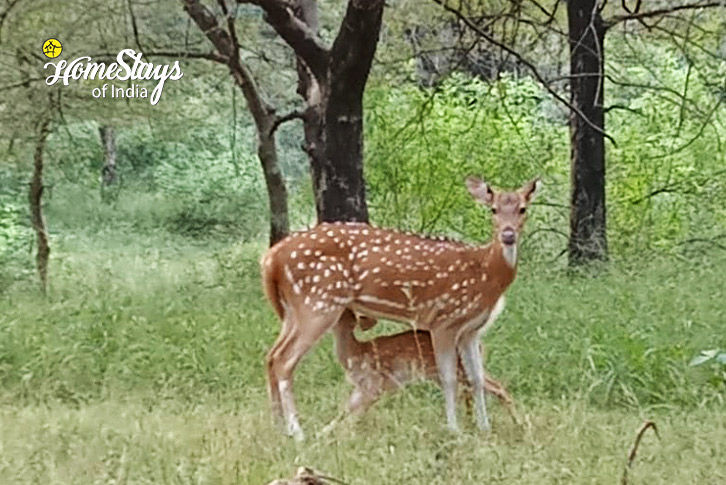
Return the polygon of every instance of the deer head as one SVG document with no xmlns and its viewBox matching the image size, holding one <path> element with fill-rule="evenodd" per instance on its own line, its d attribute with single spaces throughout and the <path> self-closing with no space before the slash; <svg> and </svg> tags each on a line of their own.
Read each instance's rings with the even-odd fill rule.
<svg viewBox="0 0 726 485">
<path fill-rule="evenodd" d="M 541 185 L 539 178 L 534 179 L 515 191 L 496 191 L 487 183 L 475 177 L 469 177 L 466 181 L 467 188 L 472 196 L 480 203 L 490 208 L 493 218 L 494 240 L 499 242 L 504 248 L 504 254 L 512 266 L 516 261 L 516 246 L 527 216 L 527 208 L 534 199 Z"/>
</svg>

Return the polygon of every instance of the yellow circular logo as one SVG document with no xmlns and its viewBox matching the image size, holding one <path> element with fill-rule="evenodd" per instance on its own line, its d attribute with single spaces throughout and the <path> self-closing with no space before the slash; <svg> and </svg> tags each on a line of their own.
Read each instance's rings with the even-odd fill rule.
<svg viewBox="0 0 726 485">
<path fill-rule="evenodd" d="M 62 50 L 62 46 L 61 42 L 56 39 L 51 38 L 47 40 L 43 43 L 43 53 L 46 57 L 50 58 L 54 58 L 60 55 Z"/>
</svg>

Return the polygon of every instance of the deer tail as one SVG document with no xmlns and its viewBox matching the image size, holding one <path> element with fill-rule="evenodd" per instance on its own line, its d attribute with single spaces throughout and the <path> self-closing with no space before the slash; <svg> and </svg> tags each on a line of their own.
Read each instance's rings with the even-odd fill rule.
<svg viewBox="0 0 726 485">
<path fill-rule="evenodd" d="M 280 270 L 275 258 L 273 257 L 274 253 L 272 250 L 268 250 L 261 259 L 261 269 L 263 288 L 265 295 L 271 304 L 275 312 L 280 319 L 284 319 L 284 311 L 278 287 L 279 282 Z"/>
</svg>

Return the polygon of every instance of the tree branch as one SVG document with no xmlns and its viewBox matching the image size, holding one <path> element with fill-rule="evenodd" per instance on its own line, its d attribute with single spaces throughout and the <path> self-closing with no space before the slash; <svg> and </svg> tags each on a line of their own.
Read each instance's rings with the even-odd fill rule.
<svg viewBox="0 0 726 485">
<path fill-rule="evenodd" d="M 226 19 L 227 23 L 227 27 L 236 56 L 239 56 L 239 43 L 236 31 L 234 19 L 230 14 L 226 4 L 226 0 L 218 0 L 218 3 Z"/>
<path fill-rule="evenodd" d="M 198 0 L 184 0 L 184 9 L 198 26 L 202 32 L 215 47 L 218 53 L 224 58 L 226 63 L 233 59 L 237 51 L 235 44 L 233 44 L 229 34 L 220 27 L 214 14 Z"/>
<path fill-rule="evenodd" d="M 634 20 L 639 21 L 650 18 L 659 17 L 679 11 L 705 8 L 722 7 L 726 7 L 726 2 L 722 1 L 713 1 L 711 2 L 700 2 L 689 4 L 676 5 L 664 8 L 641 12 L 635 11 L 626 15 L 617 15 L 603 22 L 604 28 L 608 29 L 620 23 Z"/>
<path fill-rule="evenodd" d="M 628 106 L 621 104 L 613 104 L 615 105 L 610 105 L 603 108 L 603 112 L 606 114 L 614 110 L 623 110 L 636 114 L 640 116 L 643 116 L 643 114 L 640 110 L 628 107 Z"/>
<path fill-rule="evenodd" d="M 333 60 L 331 64 L 331 74 L 333 79 L 345 77 L 346 83 L 333 83 L 332 90 L 343 88 L 349 96 L 360 96 L 364 89 L 376 49 L 378 41 L 384 6 L 384 0 L 373 0 L 361 1 L 349 0 L 344 18 L 331 50 L 331 56 Z"/>
<path fill-rule="evenodd" d="M 451 7 L 443 0 L 432 0 L 441 6 L 446 10 L 452 13 L 473 31 L 493 45 L 509 53 L 514 57 L 528 69 L 542 86 L 558 101 L 567 107 L 585 122 L 589 127 L 609 140 L 617 147 L 617 142 L 609 135 L 585 116 L 583 112 L 558 93 L 549 85 L 544 77 L 539 72 L 535 66 L 514 49 L 497 40 L 479 28 L 468 18 L 455 8 Z"/>
<path fill-rule="evenodd" d="M 304 112 L 296 110 L 286 114 L 282 116 L 277 116 L 274 121 L 270 129 L 270 134 L 273 134 L 278 129 L 280 125 L 286 122 L 297 119 L 304 119 Z"/>
<path fill-rule="evenodd" d="M 17 88 L 22 87 L 29 87 L 30 84 L 34 82 L 42 81 L 46 79 L 45 75 L 44 77 L 30 78 L 26 79 L 22 81 L 11 84 L 0 86 L 0 92 Z"/>
<path fill-rule="evenodd" d="M 152 51 L 147 51 L 143 52 L 144 56 L 149 58 L 154 57 L 183 58 L 181 59 L 203 59 L 223 64 L 227 64 L 227 58 L 213 51 L 207 52 L 187 51 L 165 50 L 156 50 Z M 96 53 L 92 53 L 88 56 L 95 59 L 96 58 L 103 62 L 108 61 L 115 61 L 117 53 L 105 52 L 100 52 Z"/>
<path fill-rule="evenodd" d="M 253 76 L 247 67 L 240 59 L 238 45 L 233 40 L 232 32 L 236 36 L 233 23 L 229 32 L 220 27 L 214 14 L 198 0 L 184 0 L 184 8 L 190 16 L 217 50 L 224 62 L 229 68 L 235 82 L 241 89 L 256 123 L 259 128 L 266 125 L 266 118 L 273 110 L 262 98 Z M 233 22 L 229 17 L 227 22 Z M 220 0 L 221 5 L 225 0 Z M 225 5 L 223 11 L 227 10 Z"/>
<path fill-rule="evenodd" d="M 326 76 L 330 52 L 322 43 L 316 33 L 303 22 L 296 17 L 292 9 L 292 5 L 284 0 L 236 0 L 240 3 L 250 3 L 262 8 L 266 15 L 266 21 L 294 51 L 297 56 L 304 61 L 316 79 L 323 80 Z"/>
<path fill-rule="evenodd" d="M 140 51 L 144 50 L 141 44 L 139 36 L 139 31 L 137 22 L 135 14 L 133 10 L 131 0 L 127 0 L 127 6 L 131 21 L 132 29 L 135 42 Z"/>
<path fill-rule="evenodd" d="M 7 2 L 6 7 L 0 14 L 0 44 L 2 41 L 1 36 L 2 28 L 6 19 L 12 10 L 21 0 L 11 0 Z"/>
</svg>

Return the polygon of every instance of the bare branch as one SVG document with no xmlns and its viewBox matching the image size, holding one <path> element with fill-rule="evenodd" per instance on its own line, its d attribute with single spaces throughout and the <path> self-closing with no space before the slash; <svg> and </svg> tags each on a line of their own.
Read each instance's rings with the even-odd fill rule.
<svg viewBox="0 0 726 485">
<path fill-rule="evenodd" d="M 281 124 L 292 120 L 299 119 L 304 119 L 304 112 L 296 110 L 286 114 L 282 116 L 277 116 L 270 129 L 270 134 L 274 134 Z"/>
<path fill-rule="evenodd" d="M 226 0 L 218 0 L 218 3 L 226 19 L 227 23 L 228 31 L 235 51 L 235 55 L 239 56 L 239 48 L 240 48 L 235 25 L 235 18 L 232 16 L 230 14 L 226 4 Z"/>
<path fill-rule="evenodd" d="M 139 31 L 137 22 L 135 14 L 132 5 L 131 0 L 127 0 L 127 6 L 129 13 L 131 21 L 132 29 L 135 42 L 140 51 L 144 50 L 141 44 L 139 36 Z"/>
<path fill-rule="evenodd" d="M 202 32 L 215 47 L 221 56 L 225 58 L 227 63 L 234 58 L 237 51 L 228 33 L 220 27 L 214 14 L 198 0 L 184 0 L 184 9 L 199 27 Z"/>
<path fill-rule="evenodd" d="M 251 113 L 259 127 L 263 126 L 269 113 L 274 110 L 263 100 L 253 76 L 245 64 L 241 61 L 237 44 L 233 42 L 232 34 L 220 27 L 214 14 L 198 0 L 185 0 L 184 8 L 193 20 L 219 52 L 221 59 L 227 64 L 235 82 L 242 90 Z"/>
<path fill-rule="evenodd" d="M 208 52 L 165 50 L 143 51 L 144 56 L 149 58 L 154 57 L 162 57 L 188 59 L 203 59 L 223 64 L 227 64 L 227 58 L 213 51 Z M 89 57 L 99 60 L 102 62 L 109 61 L 115 61 L 118 53 L 106 52 L 91 53 Z"/>
<path fill-rule="evenodd" d="M 657 9 L 649 11 L 638 12 L 637 7 L 634 12 L 627 15 L 616 15 L 609 19 L 604 21 L 604 27 L 608 29 L 619 23 L 635 20 L 640 21 L 650 18 L 659 17 L 679 11 L 707 8 L 722 7 L 726 7 L 726 2 L 722 1 L 713 1 L 711 2 L 699 2 L 688 4 L 675 5 L 665 8 Z"/>
<path fill-rule="evenodd" d="M 684 240 L 676 244 L 676 246 L 680 246 L 689 245 L 693 243 L 705 243 L 715 247 L 722 250 L 726 250 L 726 245 L 722 244 L 718 241 L 726 237 L 726 234 L 724 234 L 711 238 L 692 238 Z"/>
<path fill-rule="evenodd" d="M 45 77 L 39 77 L 35 78 L 29 78 L 19 82 L 7 85 L 0 86 L 0 92 L 17 88 L 22 87 L 29 87 L 30 84 L 34 82 L 41 81 L 45 79 Z"/>
<path fill-rule="evenodd" d="M 5 21 L 11 11 L 21 0 L 10 0 L 7 4 L 6 8 L 0 14 L 0 44 L 2 40 L 1 37 L 2 28 Z"/>
<path fill-rule="evenodd" d="M 539 72 L 535 66 L 514 49 L 499 41 L 476 26 L 470 19 L 465 16 L 458 10 L 450 6 L 443 0 L 432 0 L 441 6 L 446 10 L 452 13 L 469 27 L 473 31 L 493 45 L 509 53 L 530 70 L 530 71 L 537 80 L 555 99 L 567 107 L 585 122 L 589 127 L 609 140 L 616 146 L 618 145 L 615 140 L 585 116 L 583 112 L 567 100 L 549 85 L 546 80 Z"/>
<path fill-rule="evenodd" d="M 536 0 L 529 0 L 533 4 L 542 12 L 547 16 L 547 20 L 545 21 L 543 25 L 547 25 L 554 21 L 557 11 L 562 0 L 557 0 L 551 11 L 549 11 Z"/>
<path fill-rule="evenodd" d="M 628 107 L 628 106 L 620 104 L 615 104 L 605 107 L 604 106 L 603 112 L 607 114 L 609 112 L 615 110 L 622 110 L 631 112 L 640 116 L 643 116 L 643 114 L 640 110 Z"/>
<path fill-rule="evenodd" d="M 304 61 L 316 79 L 321 80 L 325 78 L 329 62 L 330 51 L 324 46 L 315 32 L 299 19 L 295 15 L 290 4 L 283 0 L 236 0 L 240 3 L 250 3 L 261 7 L 266 15 L 266 21 L 294 51 L 298 57 Z"/>
<path fill-rule="evenodd" d="M 660 438 L 656 424 L 650 420 L 646 420 L 641 426 L 636 435 L 635 441 L 628 454 L 628 459 L 625 465 L 621 481 L 621 485 L 628 485 L 628 472 L 632 466 L 633 463 L 636 456 L 639 445 L 642 438 L 647 429 L 652 428 L 658 438 Z"/>
</svg>

